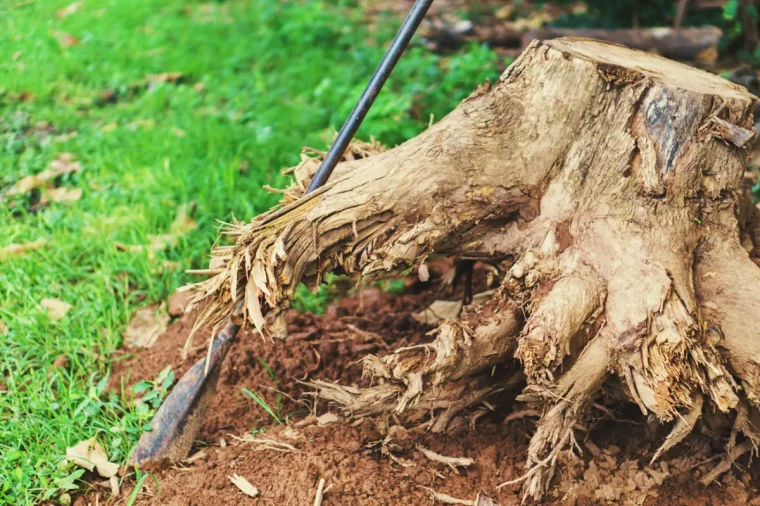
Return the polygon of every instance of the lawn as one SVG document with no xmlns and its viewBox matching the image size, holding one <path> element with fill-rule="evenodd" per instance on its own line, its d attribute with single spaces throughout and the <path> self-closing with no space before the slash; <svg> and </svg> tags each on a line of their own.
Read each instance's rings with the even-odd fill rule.
<svg viewBox="0 0 760 506">
<path fill-rule="evenodd" d="M 48 499 L 66 502 L 67 494 L 80 486 L 81 471 L 62 463 L 66 448 L 96 435 L 112 461 L 123 463 L 153 411 L 133 407 L 129 389 L 106 391 L 113 352 L 122 345 L 122 333 L 135 309 L 166 299 L 179 286 L 194 279 L 183 271 L 204 266 L 220 220 L 248 219 L 269 208 L 277 199 L 260 188 L 285 182 L 279 170 L 295 163 L 302 145 L 324 149 L 354 103 L 395 31 L 397 20 L 382 19 L 368 26 L 362 12 L 351 2 L 241 0 L 207 3 L 183 0 L 7 0 L 0 8 L 0 227 L 0 504 L 32 504 Z M 480 82 L 497 77 L 504 64 L 487 48 L 472 45 L 459 54 L 443 58 L 416 47 L 405 56 L 361 129 L 359 137 L 373 136 L 389 146 L 421 132 L 433 115 L 440 118 Z M 71 198 L 53 198 L 55 191 L 8 192 L 22 178 L 48 170 L 51 166 L 79 167 L 49 181 Z M 58 320 L 40 302 L 52 298 L 71 306 Z M 8 254 L 10 244 L 37 246 L 20 254 Z M 185 211 L 185 227 L 174 222 Z"/>
</svg>

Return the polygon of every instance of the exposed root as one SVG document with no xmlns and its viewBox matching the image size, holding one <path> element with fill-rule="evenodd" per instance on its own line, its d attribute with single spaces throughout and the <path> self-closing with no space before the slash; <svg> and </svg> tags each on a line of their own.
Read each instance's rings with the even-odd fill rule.
<svg viewBox="0 0 760 506">
<path fill-rule="evenodd" d="M 702 484 L 706 486 L 710 484 L 714 481 L 721 475 L 730 469 L 736 459 L 753 449 L 753 445 L 751 441 L 747 440 L 732 448 L 720 462 L 707 474 L 700 480 Z"/>
<path fill-rule="evenodd" d="M 449 457 L 441 455 L 417 444 L 417 449 L 429 460 L 447 465 L 453 471 L 457 474 L 459 474 L 458 467 L 468 467 L 474 463 L 474 460 L 470 458 L 460 457 Z"/>
<path fill-rule="evenodd" d="M 446 387 L 449 383 L 478 374 L 501 363 L 512 354 L 517 343 L 516 338 L 520 322 L 520 312 L 516 304 L 507 298 L 503 290 L 498 290 L 483 308 L 475 308 L 465 312 L 459 320 L 447 320 L 434 331 L 435 339 L 431 343 L 397 350 L 394 354 L 381 358 L 371 355 L 364 359 L 364 375 L 384 378 L 403 384 L 406 388 L 398 401 L 396 411 L 401 412 L 411 404 L 415 404 L 423 393 L 429 390 L 436 391 Z"/>
<path fill-rule="evenodd" d="M 685 414 L 678 418 L 673 428 L 663 443 L 652 458 L 649 465 L 651 465 L 665 452 L 677 444 L 692 432 L 698 420 L 702 413 L 703 401 L 703 397 L 700 393 L 696 393 L 693 407 Z"/>
<path fill-rule="evenodd" d="M 549 391 L 534 387 L 532 394 L 553 400 L 539 422 L 536 432 L 530 441 L 525 475 L 520 479 L 525 481 L 523 488 L 525 495 L 538 500 L 545 493 L 553 476 L 560 452 L 570 446 L 577 446 L 573 433 L 575 425 L 579 421 L 585 407 L 594 397 L 607 375 L 607 368 L 611 358 L 609 345 L 601 335 L 590 342 L 580 355 L 577 361 L 565 374 L 560 377 L 555 388 Z"/>
</svg>

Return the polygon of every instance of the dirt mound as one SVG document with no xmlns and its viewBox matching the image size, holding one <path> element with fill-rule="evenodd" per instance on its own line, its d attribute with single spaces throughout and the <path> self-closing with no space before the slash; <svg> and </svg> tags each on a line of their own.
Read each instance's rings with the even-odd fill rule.
<svg viewBox="0 0 760 506">
<path fill-rule="evenodd" d="M 243 332 L 223 368 L 216 397 L 193 453 L 198 455 L 191 463 L 176 466 L 156 474 L 160 489 L 147 479 L 136 504 L 177 506 L 192 505 L 262 504 L 293 505 L 313 504 L 319 480 L 324 477 L 328 488 L 323 505 L 352 504 L 368 505 L 433 504 L 432 492 L 472 502 L 480 491 L 500 505 L 520 505 L 519 483 L 496 490 L 498 484 L 521 477 L 529 439 L 535 428 L 536 413 L 522 412 L 507 399 L 501 399 L 479 419 L 455 419 L 452 431 L 445 435 L 427 433 L 423 427 L 404 429 L 395 418 L 332 421 L 314 416 L 332 412 L 325 402 L 318 402 L 315 411 L 312 390 L 301 382 L 316 379 L 367 386 L 358 361 L 368 353 L 383 354 L 398 347 L 423 342 L 429 328 L 410 316 L 441 296 L 438 282 L 448 267 L 433 264 L 428 288 L 408 279 L 406 295 L 393 296 L 374 288 L 343 298 L 321 316 L 289 313 L 289 336 L 284 342 L 268 343 L 252 332 Z M 760 504 L 760 496 L 753 485 L 760 483 L 756 471 L 746 468 L 745 460 L 713 487 L 702 487 L 697 480 L 718 462 L 712 458 L 723 443 L 694 435 L 660 462 L 649 468 L 647 462 L 665 435 L 648 433 L 646 421 L 635 409 L 607 412 L 600 399 L 597 422 L 578 434 L 581 456 L 567 457 L 546 504 L 717 505 Z M 178 319 L 152 348 L 117 363 L 112 380 L 116 386 L 127 375 L 130 383 L 155 376 L 170 363 L 178 376 L 205 353 L 203 334 L 188 361 L 180 360 L 180 351 L 194 320 L 194 313 Z M 472 467 L 455 469 L 426 459 L 420 446 L 449 457 L 474 458 Z M 105 491 L 78 498 L 74 505 L 114 503 L 130 492 L 131 485 L 115 500 Z M 262 492 L 258 499 L 247 498 L 229 480 L 234 473 L 247 479 Z M 245 388 L 262 396 L 284 424 L 277 425 L 268 413 L 240 390 Z M 276 440 L 293 448 L 236 440 L 257 428 L 267 429 L 257 438 Z M 279 411 L 274 383 L 263 364 L 270 368 L 282 393 Z M 476 284 L 485 287 L 485 271 L 477 271 Z"/>
</svg>

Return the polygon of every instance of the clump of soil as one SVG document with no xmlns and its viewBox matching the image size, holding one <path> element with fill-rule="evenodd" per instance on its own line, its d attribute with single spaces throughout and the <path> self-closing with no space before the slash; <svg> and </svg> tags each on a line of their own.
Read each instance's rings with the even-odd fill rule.
<svg viewBox="0 0 760 506">
<path fill-rule="evenodd" d="M 433 504 L 431 491 L 472 502 L 480 492 L 501 505 L 520 505 L 520 483 L 497 489 L 498 484 L 521 477 L 528 443 L 535 427 L 536 413 L 524 412 L 508 397 L 486 407 L 482 418 L 457 420 L 447 435 L 427 433 L 424 425 L 404 428 L 392 417 L 332 421 L 316 417 L 336 410 L 311 396 L 313 389 L 303 383 L 314 378 L 367 387 L 371 379 L 362 379 L 359 360 L 369 352 L 382 355 L 400 347 L 427 341 L 429 328 L 410 316 L 441 296 L 440 281 L 449 267 L 445 264 L 432 264 L 429 284 L 407 280 L 407 293 L 395 297 L 376 288 L 364 289 L 331 305 L 325 315 L 289 313 L 289 336 L 284 342 L 266 343 L 255 333 L 243 331 L 223 367 L 218 390 L 193 453 L 197 455 L 192 462 L 168 468 L 154 475 L 161 487 L 146 479 L 136 504 L 178 506 L 244 504 L 313 505 L 319 479 L 324 478 L 328 487 L 322 505 L 354 504 L 359 505 Z M 577 433 L 582 456 L 567 456 L 546 504 L 703 505 L 760 505 L 760 496 L 753 485 L 760 483 L 756 471 L 746 467 L 744 459 L 712 487 L 699 486 L 699 478 L 715 466 L 723 442 L 694 435 L 650 468 L 647 463 L 667 432 L 649 433 L 646 422 L 635 409 L 610 412 L 599 403 L 597 423 Z M 117 386 L 126 375 L 129 384 L 154 377 L 170 363 L 179 377 L 205 353 L 203 334 L 187 362 L 180 359 L 180 351 L 197 315 L 189 313 L 173 323 L 154 347 L 115 364 L 112 381 Z M 474 458 L 472 466 L 456 470 L 426 459 L 419 446 L 449 457 Z M 263 363 L 274 373 L 280 394 L 279 424 L 249 397 L 240 392 L 245 388 L 262 396 L 273 410 L 278 408 L 275 386 Z M 95 492 L 77 499 L 75 506 L 116 503 L 130 493 L 131 485 L 124 487 L 120 498 L 111 498 L 109 492 Z M 229 480 L 233 474 L 241 475 L 261 491 L 257 499 L 246 497 Z M 292 450 L 237 440 L 259 429 L 266 429 L 257 436 L 291 445 Z M 477 270 L 474 282 L 482 289 L 485 284 L 485 270 Z"/>
</svg>

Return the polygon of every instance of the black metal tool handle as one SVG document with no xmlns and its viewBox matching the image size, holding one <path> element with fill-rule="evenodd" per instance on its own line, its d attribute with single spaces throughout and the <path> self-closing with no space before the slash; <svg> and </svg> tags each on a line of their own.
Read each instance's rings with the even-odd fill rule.
<svg viewBox="0 0 760 506">
<path fill-rule="evenodd" d="M 309 193 L 321 187 L 327 181 L 365 117 L 370 108 L 404 51 L 432 3 L 434 0 L 416 0 L 414 4 L 368 84 L 349 116 L 307 188 L 306 193 Z"/>
</svg>

